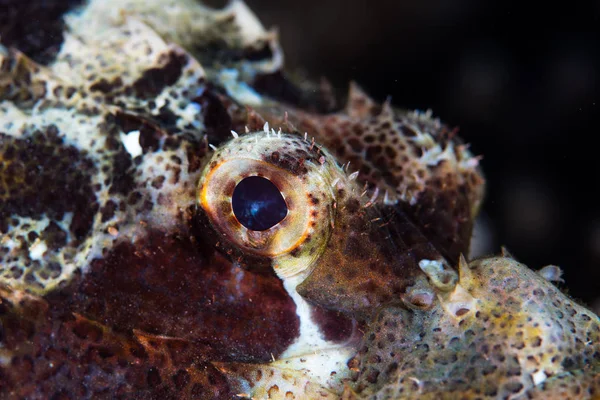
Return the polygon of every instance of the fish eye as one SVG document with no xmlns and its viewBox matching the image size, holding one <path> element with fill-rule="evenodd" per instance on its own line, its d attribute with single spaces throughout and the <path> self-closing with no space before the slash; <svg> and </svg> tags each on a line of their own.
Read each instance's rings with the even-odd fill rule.
<svg viewBox="0 0 600 400">
<path fill-rule="evenodd" d="M 273 265 L 280 276 L 289 276 L 307 268 L 324 249 L 334 224 L 335 198 L 333 187 L 346 176 L 333 157 L 326 150 L 317 148 L 312 142 L 291 134 L 271 134 L 261 131 L 233 138 L 216 150 L 205 166 L 199 181 L 197 199 L 198 204 L 217 234 L 219 246 L 236 251 L 236 256 L 242 256 L 248 253 L 273 259 Z"/>
<path fill-rule="evenodd" d="M 269 229 L 276 225 L 284 219 L 288 212 L 288 207 L 279 189 L 269 180 L 263 177 L 255 176 L 244 178 L 235 188 L 232 197 L 232 206 L 233 212 L 238 221 L 245 227 L 251 230 L 258 231 L 264 231 Z"/>
</svg>

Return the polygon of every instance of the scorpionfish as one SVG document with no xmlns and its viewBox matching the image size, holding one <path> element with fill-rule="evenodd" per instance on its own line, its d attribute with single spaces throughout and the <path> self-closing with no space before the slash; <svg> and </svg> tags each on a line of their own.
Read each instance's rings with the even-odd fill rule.
<svg viewBox="0 0 600 400">
<path fill-rule="evenodd" d="M 552 282 L 560 275 L 556 266 L 533 271 L 504 252 L 499 256 L 467 260 L 473 227 L 485 191 L 478 159 L 452 129 L 428 112 L 406 110 L 372 100 L 356 83 L 342 96 L 327 84 L 300 80 L 285 69 L 276 30 L 266 30 L 244 2 L 235 0 L 219 10 L 192 0 L 90 0 L 64 14 L 63 42 L 51 58 L 40 64 L 15 47 L 0 47 L 0 398 L 5 399 L 373 399 L 596 398 L 600 389 L 600 322 L 597 316 L 562 293 Z"/>
</svg>

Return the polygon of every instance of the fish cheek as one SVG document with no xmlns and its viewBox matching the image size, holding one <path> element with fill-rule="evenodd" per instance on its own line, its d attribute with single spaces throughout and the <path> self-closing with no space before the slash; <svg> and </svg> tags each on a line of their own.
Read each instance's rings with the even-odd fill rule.
<svg viewBox="0 0 600 400">
<path fill-rule="evenodd" d="M 332 235 L 322 255 L 316 262 L 315 268 L 307 278 L 298 286 L 298 292 L 309 301 L 329 309 L 348 313 L 355 317 L 368 313 L 370 308 L 390 300 L 394 295 L 394 291 L 401 291 L 406 284 L 401 282 L 393 276 L 390 269 L 378 254 L 381 243 L 376 243 L 379 239 L 384 240 L 378 235 L 368 235 L 371 227 L 366 215 L 356 215 L 352 217 L 343 219 Z"/>
<path fill-rule="evenodd" d="M 369 320 L 381 306 L 388 304 L 401 304 L 409 288 L 414 285 L 418 277 L 424 277 L 423 271 L 418 264 L 423 260 L 439 260 L 443 258 L 417 226 L 396 206 L 353 207 L 353 201 L 349 201 L 341 206 L 335 228 L 324 252 L 318 260 L 312 272 L 298 287 L 298 292 L 309 301 L 328 309 L 342 312 L 360 320 Z"/>
</svg>

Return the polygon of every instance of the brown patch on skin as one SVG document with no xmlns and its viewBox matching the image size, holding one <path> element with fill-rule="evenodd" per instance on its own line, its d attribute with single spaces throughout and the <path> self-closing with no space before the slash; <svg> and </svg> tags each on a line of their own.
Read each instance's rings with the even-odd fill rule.
<svg viewBox="0 0 600 400">
<path fill-rule="evenodd" d="M 100 210 L 100 212 L 102 216 L 102 222 L 105 222 L 113 218 L 117 207 L 117 204 L 111 200 L 109 200 Z"/>
<path fill-rule="evenodd" d="M 207 151 L 208 147 L 207 143 L 205 141 L 198 143 L 190 143 L 187 148 L 188 168 L 188 173 L 192 173 L 199 170 L 203 163 L 204 157 Z"/>
<path fill-rule="evenodd" d="M 123 84 L 121 77 L 117 77 L 110 82 L 103 78 L 98 81 L 90 86 L 90 91 L 99 91 L 106 94 L 111 92 L 115 89 L 119 89 Z"/>
<path fill-rule="evenodd" d="M 2 5 L 2 11 L 0 15 L 0 35 L 4 46 L 17 48 L 41 64 L 48 64 L 53 60 L 63 41 L 63 33 L 64 27 L 63 14 L 84 3 L 80 0 L 69 0 L 56 2 L 34 1 L 22 2 L 18 0 L 3 0 Z"/>
<path fill-rule="evenodd" d="M 132 162 L 130 154 L 126 152 L 122 145 L 118 145 L 121 146 L 120 151 L 116 152 L 112 157 L 112 170 L 110 182 L 106 182 L 110 185 L 109 193 L 112 195 L 121 194 L 125 196 L 132 192 L 135 186 L 132 167 Z"/>
<path fill-rule="evenodd" d="M 178 80 L 187 61 L 186 55 L 173 52 L 167 54 L 166 59 L 161 67 L 153 68 L 146 70 L 143 74 L 137 81 L 133 83 L 133 89 L 136 96 L 140 98 L 149 99 L 154 97 L 161 93 L 164 88 L 168 86 L 172 86 Z"/>
<path fill-rule="evenodd" d="M 354 324 L 351 319 L 338 312 L 327 310 L 318 306 L 313 306 L 311 309 L 311 318 L 319 327 L 323 335 L 325 340 L 340 343 L 347 341 L 352 336 Z"/>
<path fill-rule="evenodd" d="M 205 91 L 197 98 L 193 99 L 193 102 L 200 104 L 202 112 L 205 129 L 205 133 L 210 144 L 216 145 L 231 137 L 231 130 L 234 129 L 233 124 L 233 119 L 229 112 L 228 103 L 232 101 L 219 95 L 209 84 Z"/>
<path fill-rule="evenodd" d="M 78 284 L 73 284 L 66 293 L 73 297 L 73 310 L 121 331 L 137 329 L 156 335 L 164 335 L 204 344 L 205 348 L 204 357 L 221 361 L 243 360 L 257 362 L 269 361 L 271 354 L 277 357 L 298 336 L 299 322 L 295 312 L 295 305 L 276 276 L 272 272 L 268 274 L 251 273 L 229 262 L 205 244 L 154 232 L 145 240 L 134 245 L 124 243 L 116 247 L 104 259 L 94 261 L 89 271 Z"/>
<path fill-rule="evenodd" d="M 41 232 L 41 238 L 48 244 L 49 248 L 59 248 L 65 246 L 67 242 L 67 233 L 63 230 L 53 221 L 48 224 L 48 226 Z M 34 233 L 33 231 L 29 233 Z"/>
<path fill-rule="evenodd" d="M 44 299 L 34 296 L 13 295 L 11 289 L 0 287 L 0 320 L 3 330 L 0 342 L 10 358 L 10 366 L 0 366 L 0 398 L 114 398 L 118 399 L 191 398 L 219 399 L 233 397 L 223 375 L 203 358 L 204 347 L 181 339 L 150 335 L 141 331 L 120 333 L 100 323 L 71 312 L 60 304 L 48 304 Z"/>
<path fill-rule="evenodd" d="M 92 161 L 88 159 L 75 147 L 65 145 L 55 126 L 48 126 L 44 132 L 36 131 L 26 140 L 18 139 L 0 134 L 0 232 L 7 233 L 9 218 L 14 215 L 38 218 L 43 214 L 54 220 L 61 220 L 66 212 L 73 212 L 74 214 L 70 229 L 74 236 L 81 239 L 90 231 L 98 206 L 89 178 L 98 172 Z M 69 201 L 64 201 L 64 196 L 68 193 Z"/>
<path fill-rule="evenodd" d="M 229 398 L 233 396 L 221 373 L 214 368 L 212 361 L 267 362 L 273 356 L 277 357 L 298 336 L 299 324 L 295 311 L 295 305 L 272 272 L 248 272 L 228 262 L 205 241 L 183 239 L 154 232 L 144 241 L 137 243 L 137 247 L 124 243 L 114 249 L 102 259 L 94 262 L 89 273 L 74 281 L 62 291 L 52 293 L 43 301 L 44 307 L 31 307 L 33 311 L 7 311 L 9 303 L 0 296 L 0 322 L 3 329 L 0 341 L 7 351 L 19 350 L 9 368 L 0 368 L 3 386 L 0 390 L 0 398 L 4 390 L 24 398 L 68 394 L 78 397 L 149 398 Z"/>
</svg>

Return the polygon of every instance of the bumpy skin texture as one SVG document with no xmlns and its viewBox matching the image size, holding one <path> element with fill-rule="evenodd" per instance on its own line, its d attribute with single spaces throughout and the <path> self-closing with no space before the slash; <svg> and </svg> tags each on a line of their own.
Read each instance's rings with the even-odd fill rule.
<svg viewBox="0 0 600 400">
<path fill-rule="evenodd" d="M 401 398 L 547 398 L 593 398 L 600 382 L 600 376 L 598 372 L 600 328 L 597 317 L 590 311 L 565 298 L 556 288 L 537 273 L 509 258 L 498 257 L 476 260 L 470 263 L 461 262 L 459 283 L 452 292 L 441 294 L 432 309 L 425 311 L 410 311 L 394 307 L 382 309 L 365 335 L 363 347 L 353 361 L 357 369 L 356 394 L 348 394 L 346 398 L 365 397 L 378 399 Z"/>
<path fill-rule="evenodd" d="M 223 10 L 212 10 L 191 0 L 131 1 L 91 1 L 66 17 L 62 45 L 33 55 L 43 66 L 15 48 L 0 48 L 0 398 L 66 398 L 299 398 L 593 398 L 600 387 L 599 318 L 561 293 L 546 278 L 557 274 L 533 272 L 508 256 L 466 261 L 473 222 L 483 195 L 483 179 L 477 161 L 450 129 L 428 113 L 410 112 L 375 103 L 354 84 L 342 102 L 326 86 L 291 82 L 282 68 L 283 57 L 274 32 L 266 31 L 243 3 L 236 1 Z M 242 226 L 232 211 L 231 198 L 237 183 L 249 175 L 269 178 L 284 195 L 289 213 L 283 221 L 265 231 L 251 231 Z"/>
</svg>

